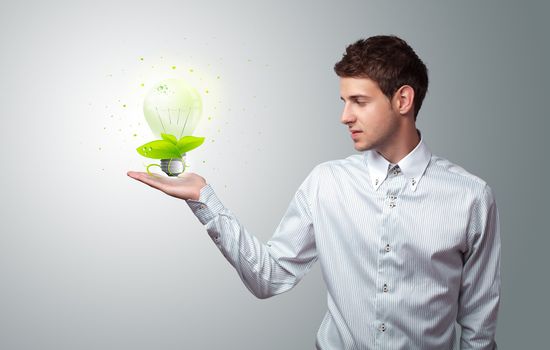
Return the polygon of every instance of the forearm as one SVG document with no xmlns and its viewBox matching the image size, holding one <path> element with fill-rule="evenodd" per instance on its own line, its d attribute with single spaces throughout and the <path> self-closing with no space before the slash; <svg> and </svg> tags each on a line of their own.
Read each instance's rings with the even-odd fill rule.
<svg viewBox="0 0 550 350">
<path fill-rule="evenodd" d="M 249 290 L 258 298 L 267 298 L 284 292 L 292 288 L 298 281 L 300 276 L 304 271 L 299 257 L 294 257 L 295 264 L 282 266 L 280 262 L 281 253 L 278 245 L 272 246 L 271 242 L 264 244 L 246 230 L 233 213 L 223 206 L 210 186 L 205 186 L 201 191 L 199 201 L 187 200 L 189 205 L 199 220 L 204 224 L 209 235 L 225 257 L 236 270 L 241 279 Z M 306 259 L 306 270 L 313 261 Z"/>
</svg>

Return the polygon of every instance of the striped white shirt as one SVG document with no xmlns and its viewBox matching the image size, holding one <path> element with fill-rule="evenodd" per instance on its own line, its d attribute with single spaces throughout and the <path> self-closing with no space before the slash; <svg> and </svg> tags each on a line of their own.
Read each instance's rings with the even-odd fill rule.
<svg viewBox="0 0 550 350">
<path fill-rule="evenodd" d="M 287 291 L 297 284 L 318 259 L 327 289 L 327 311 L 317 334 L 316 348 L 325 350 L 342 349 L 413 349 L 430 350 L 455 349 L 455 321 L 461 326 L 460 349 L 496 349 L 495 333 L 500 291 L 500 241 L 498 212 L 492 190 L 485 181 L 443 158 L 433 155 L 421 138 L 417 147 L 395 165 L 373 150 L 317 165 L 299 187 L 272 238 L 265 245 L 248 232 L 229 209 L 223 206 L 210 185 L 202 187 L 198 201 L 191 200 L 187 202 L 221 252 L 234 267 L 247 288 L 258 298 L 267 298 Z"/>
</svg>

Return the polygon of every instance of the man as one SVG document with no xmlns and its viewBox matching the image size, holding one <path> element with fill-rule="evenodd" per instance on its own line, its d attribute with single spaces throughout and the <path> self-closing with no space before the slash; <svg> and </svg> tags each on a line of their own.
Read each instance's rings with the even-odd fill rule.
<svg viewBox="0 0 550 350">
<path fill-rule="evenodd" d="M 455 321 L 461 326 L 460 349 L 496 349 L 495 332 L 500 290 L 500 244 L 498 212 L 492 190 L 484 181 L 445 159 L 432 154 L 424 142 L 415 122 L 428 86 L 427 68 L 408 44 L 396 36 L 375 36 L 348 46 L 342 60 L 334 66 L 340 80 L 340 91 L 344 106 L 341 122 L 347 126 L 356 150 L 361 152 L 345 159 L 325 162 L 315 167 L 298 189 L 273 237 L 264 245 L 248 232 L 222 203 L 202 177 L 190 172 L 176 179 L 149 176 L 145 173 L 128 172 L 130 176 L 175 197 L 185 199 L 223 254 L 235 268 L 248 289 L 259 298 L 266 298 L 291 290 L 318 259 L 328 291 L 328 310 L 317 333 L 316 349 L 453 349 L 455 339 Z"/>
</svg>

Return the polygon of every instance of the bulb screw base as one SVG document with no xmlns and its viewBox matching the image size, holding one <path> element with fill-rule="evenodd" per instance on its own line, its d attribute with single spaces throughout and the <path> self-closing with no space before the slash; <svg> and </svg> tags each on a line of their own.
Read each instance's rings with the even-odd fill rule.
<svg viewBox="0 0 550 350">
<path fill-rule="evenodd" d="M 184 172 L 185 168 L 185 162 L 184 158 L 174 158 L 170 159 L 161 159 L 160 164 L 161 162 L 160 166 L 163 172 L 167 174 L 168 176 L 175 177 L 179 175 Z"/>
</svg>

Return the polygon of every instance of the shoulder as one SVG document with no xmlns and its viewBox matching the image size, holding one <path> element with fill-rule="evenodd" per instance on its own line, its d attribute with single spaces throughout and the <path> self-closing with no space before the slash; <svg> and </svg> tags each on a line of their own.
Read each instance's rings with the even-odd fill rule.
<svg viewBox="0 0 550 350">
<path fill-rule="evenodd" d="M 443 176 L 444 176 L 449 185 L 471 193 L 478 201 L 493 202 L 494 200 L 493 191 L 486 181 L 480 177 L 472 173 L 461 166 L 456 164 L 445 158 L 433 154 L 430 163 L 434 172 Z"/>
<path fill-rule="evenodd" d="M 349 170 L 347 169 L 358 167 L 363 167 L 365 166 L 363 154 L 354 154 L 342 159 L 330 160 L 321 163 L 315 166 L 313 170 L 320 175 L 329 173 L 333 173 L 336 171 Z"/>
<path fill-rule="evenodd" d="M 313 189 L 318 187 L 321 183 L 325 184 L 330 183 L 333 181 L 340 181 L 346 177 L 346 174 L 349 174 L 353 172 L 355 168 L 365 167 L 362 154 L 355 154 L 343 159 L 329 160 L 315 165 L 303 182 L 301 186 L 303 188 Z"/>
</svg>

